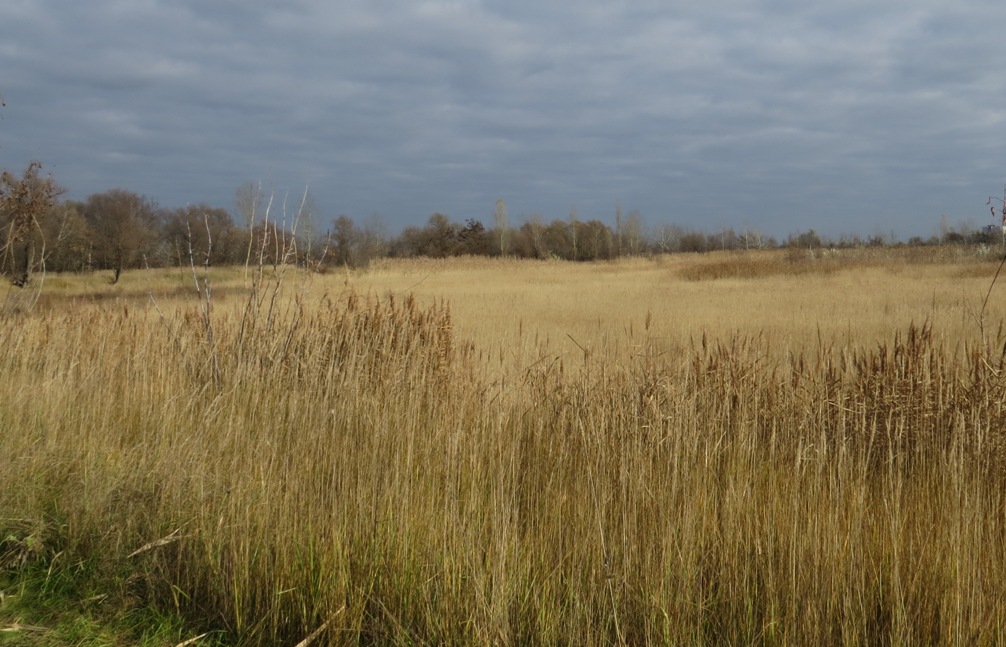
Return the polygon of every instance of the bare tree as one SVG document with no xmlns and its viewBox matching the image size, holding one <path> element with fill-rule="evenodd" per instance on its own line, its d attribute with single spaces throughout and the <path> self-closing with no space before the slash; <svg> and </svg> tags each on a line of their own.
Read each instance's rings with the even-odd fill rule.
<svg viewBox="0 0 1006 647">
<path fill-rule="evenodd" d="M 584 239 L 588 242 L 592 260 L 610 259 L 616 255 L 614 237 L 609 226 L 595 219 L 585 223 L 585 234 Z"/>
<path fill-rule="evenodd" d="M 644 229 L 642 215 L 637 211 L 631 211 L 621 226 L 621 242 L 623 246 L 622 251 L 634 256 L 643 253 L 644 239 L 643 233 Z"/>
<path fill-rule="evenodd" d="M 261 210 L 264 203 L 264 196 L 260 183 L 248 182 L 238 187 L 235 192 L 235 200 L 240 222 L 245 228 L 250 229 L 254 226 L 257 216 Z"/>
<path fill-rule="evenodd" d="M 357 265 L 366 267 L 371 261 L 388 255 L 389 249 L 389 236 L 387 228 L 379 214 L 374 213 L 367 220 L 359 231 L 359 242 L 357 256 Z"/>
<path fill-rule="evenodd" d="M 300 235 L 304 243 L 304 247 L 303 258 L 305 267 L 312 267 L 313 260 L 312 255 L 317 243 L 316 234 L 316 227 L 317 205 L 306 185 L 298 211 L 297 217 L 298 223 L 294 228 L 295 231 L 300 231 Z"/>
<path fill-rule="evenodd" d="M 531 241 L 533 254 L 537 258 L 544 258 L 548 255 L 548 250 L 545 244 L 545 231 L 546 227 L 541 214 L 535 211 L 526 222 L 523 227 Z"/>
<path fill-rule="evenodd" d="M 741 235 L 745 249 L 762 249 L 765 245 L 763 232 L 756 228 L 747 228 Z"/>
<path fill-rule="evenodd" d="M 235 194 L 238 214 L 241 223 L 247 231 L 248 244 L 246 252 L 245 267 L 245 273 L 247 278 L 248 268 L 252 257 L 256 222 L 259 217 L 268 218 L 273 199 L 271 194 L 267 203 L 260 183 L 248 182 L 238 187 Z"/>
<path fill-rule="evenodd" d="M 333 261 L 335 265 L 351 267 L 355 265 L 355 252 L 360 236 L 353 220 L 348 215 L 340 215 L 334 222 L 333 246 L 334 256 Z"/>
<path fill-rule="evenodd" d="M 623 233 L 622 211 L 620 203 L 616 201 L 616 218 L 615 241 L 615 255 L 619 257 L 622 253 Z"/>
<path fill-rule="evenodd" d="M 667 253 L 680 251 L 681 242 L 681 238 L 684 232 L 680 226 L 666 223 L 659 226 L 656 230 L 654 237 L 654 241 L 658 250 L 662 253 Z"/>
<path fill-rule="evenodd" d="M 79 203 L 64 201 L 55 203 L 44 215 L 39 222 L 41 230 L 38 234 L 44 242 L 44 252 L 39 259 L 41 267 L 48 271 L 81 271 L 87 268 L 92 245 L 90 228 L 80 214 Z"/>
<path fill-rule="evenodd" d="M 577 207 L 572 206 L 569 215 L 569 222 L 570 236 L 572 251 L 572 260 L 579 260 L 579 252 L 578 245 L 580 224 L 578 220 L 578 216 Z"/>
<path fill-rule="evenodd" d="M 180 259 L 190 248 L 204 266 L 233 262 L 240 262 L 239 255 L 241 251 L 235 250 L 235 226 L 230 214 L 225 209 L 212 207 L 205 205 L 191 205 L 166 214 L 164 226 L 164 236 L 174 247 L 176 256 Z"/>
<path fill-rule="evenodd" d="M 498 237 L 500 253 L 503 256 L 507 256 L 510 252 L 510 238 L 511 234 L 509 224 L 507 206 L 502 198 L 496 201 L 494 213 L 494 228 L 496 237 Z"/>
</svg>

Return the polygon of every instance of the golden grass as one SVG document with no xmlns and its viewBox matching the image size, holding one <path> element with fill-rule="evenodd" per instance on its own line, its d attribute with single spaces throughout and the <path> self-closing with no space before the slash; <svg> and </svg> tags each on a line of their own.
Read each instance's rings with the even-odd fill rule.
<svg viewBox="0 0 1006 647">
<path fill-rule="evenodd" d="M 1006 641 L 1006 603 L 998 592 L 1006 573 L 1006 454 L 1002 339 L 994 336 L 1003 311 L 996 291 L 985 315 L 985 341 L 976 320 L 996 265 L 967 259 L 847 259 L 841 267 L 721 278 L 723 264 L 790 263 L 774 251 L 764 257 L 685 256 L 589 265 L 509 260 L 385 261 L 367 273 L 338 273 L 245 285 L 240 270 L 213 271 L 210 305 L 176 289 L 171 275 L 139 273 L 113 297 L 79 298 L 104 293 L 85 277 L 67 277 L 31 311 L 9 311 L 0 330 L 0 444 L 9 460 L 0 464 L 0 502 L 7 539 L 0 553 L 26 559 L 24 535 L 45 527 L 66 562 L 95 560 L 114 572 L 134 572 L 123 587 L 148 603 L 174 608 L 243 644 L 293 644 L 310 635 L 330 644 L 992 644 Z M 159 311 L 143 298 L 144 286 L 160 294 Z"/>
<path fill-rule="evenodd" d="M 889 341 L 894 333 L 910 324 L 929 322 L 940 337 L 952 345 L 973 337 L 984 297 L 996 269 L 995 260 L 961 256 L 957 249 L 917 250 L 841 250 L 823 258 L 790 260 L 791 251 L 670 256 L 607 263 L 577 264 L 560 261 L 436 260 L 381 261 L 371 272 L 339 277 L 345 285 L 366 294 L 413 294 L 422 301 L 440 297 L 450 302 L 459 337 L 472 341 L 488 355 L 503 345 L 510 351 L 546 342 L 552 351 L 573 356 L 581 351 L 571 338 L 597 356 L 621 362 L 637 352 L 641 337 L 673 349 L 706 338 L 722 338 L 738 334 L 763 336 L 778 353 L 813 351 L 819 343 L 870 345 Z M 739 268 L 724 278 L 706 274 L 708 268 L 729 264 Z M 985 318 L 998 322 L 1006 310 L 993 298 Z M 748 269 L 755 266 L 772 267 L 771 273 Z"/>
</svg>

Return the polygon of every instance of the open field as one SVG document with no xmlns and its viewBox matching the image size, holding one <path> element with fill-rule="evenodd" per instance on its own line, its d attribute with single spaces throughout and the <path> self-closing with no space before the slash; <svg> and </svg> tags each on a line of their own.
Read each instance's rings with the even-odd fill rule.
<svg viewBox="0 0 1006 647">
<path fill-rule="evenodd" d="M 411 293 L 422 299 L 445 298 L 450 302 L 459 336 L 488 351 L 516 344 L 522 332 L 548 342 L 553 352 L 576 351 L 568 336 L 602 354 L 612 351 L 620 361 L 639 346 L 641 338 L 675 347 L 706 337 L 723 339 L 738 335 L 764 336 L 777 351 L 815 350 L 819 342 L 861 345 L 890 341 L 895 331 L 926 322 L 955 343 L 975 337 L 978 315 L 997 267 L 992 258 L 983 261 L 956 251 L 866 251 L 848 250 L 833 257 L 804 258 L 783 252 L 667 256 L 610 263 L 581 264 L 541 261 L 387 261 L 347 282 L 354 290 L 382 295 Z M 985 316 L 989 321 L 1001 320 L 1005 299 L 991 299 Z"/>
<path fill-rule="evenodd" d="M 365 271 L 317 275 L 224 268 L 210 271 L 208 300 L 187 270 L 130 272 L 114 287 L 102 276 L 47 276 L 40 290 L 12 291 L 3 304 L 0 331 L 0 510 L 1 628 L 29 613 L 18 599 L 54 588 L 100 618 L 132 617 L 138 640 L 169 645 L 208 631 L 199 644 L 434 644 L 989 644 L 1006 642 L 1006 426 L 1003 321 L 1006 283 L 991 285 L 999 261 L 961 248 L 686 255 L 595 264 L 475 259 L 384 261 Z M 157 613 L 183 619 L 157 634 L 139 635 Z M 31 622 L 40 636 L 47 631 L 44 617 Z"/>
</svg>

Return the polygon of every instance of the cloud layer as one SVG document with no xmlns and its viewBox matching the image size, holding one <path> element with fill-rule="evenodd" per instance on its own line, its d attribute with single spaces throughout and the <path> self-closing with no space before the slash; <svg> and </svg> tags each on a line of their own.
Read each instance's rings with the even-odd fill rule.
<svg viewBox="0 0 1006 647">
<path fill-rule="evenodd" d="M 581 217 L 612 220 L 616 204 L 640 211 L 650 225 L 668 222 L 704 229 L 754 227 L 778 236 L 811 228 L 828 233 L 930 235 L 944 213 L 954 221 L 990 222 L 984 200 L 1006 182 L 1001 150 L 1006 138 L 1006 57 L 996 29 L 1006 17 L 1006 4 L 971 0 L 810 3 L 788 1 L 631 2 L 462 0 L 357 2 L 222 0 L 214 2 L 20 0 L 13 2 L 0 26 L 0 93 L 7 101 L 0 122 L 0 165 L 15 169 L 37 158 L 78 198 L 114 187 L 138 191 L 169 207 L 197 201 L 231 208 L 235 187 L 250 180 L 298 195 L 307 183 L 324 219 L 380 213 L 392 227 L 423 223 L 432 212 L 489 221 L 496 198 L 506 198 L 513 220 L 536 211 L 548 218 L 565 217 L 574 206 Z"/>
</svg>

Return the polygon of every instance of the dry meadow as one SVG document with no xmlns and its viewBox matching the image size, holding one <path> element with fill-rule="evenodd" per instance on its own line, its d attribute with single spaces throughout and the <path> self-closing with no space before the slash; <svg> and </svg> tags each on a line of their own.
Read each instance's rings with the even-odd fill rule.
<svg viewBox="0 0 1006 647">
<path fill-rule="evenodd" d="M 133 272 L 112 286 L 103 275 L 51 276 L 3 297 L 0 333 L 0 567 L 10 572 L 83 573 L 106 588 L 79 597 L 108 600 L 120 614 L 146 606 L 185 617 L 189 631 L 226 644 L 563 644 L 773 645 L 993 644 L 1006 642 L 1006 428 L 1003 321 L 1006 284 L 993 283 L 999 260 L 962 247 L 679 255 L 604 263 L 470 259 L 381 261 L 367 270 L 312 274 L 268 267 Z"/>
</svg>

